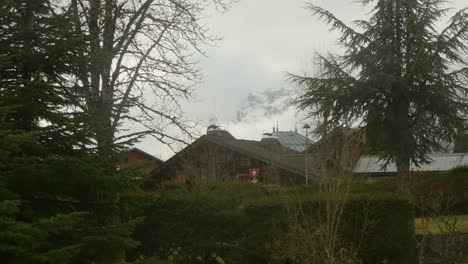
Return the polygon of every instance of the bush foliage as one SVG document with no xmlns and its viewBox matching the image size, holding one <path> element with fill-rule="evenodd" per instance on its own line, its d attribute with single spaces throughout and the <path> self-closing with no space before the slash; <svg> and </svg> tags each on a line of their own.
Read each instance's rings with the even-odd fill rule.
<svg viewBox="0 0 468 264">
<path fill-rule="evenodd" d="M 414 199 L 418 208 L 428 206 L 423 203 L 428 203 L 432 200 L 436 203 L 445 204 L 443 210 L 446 214 L 468 214 L 468 167 L 460 167 L 444 172 L 412 172 L 409 186 L 411 195 Z M 384 178 L 368 182 L 363 182 L 357 185 L 354 189 L 353 193 L 394 193 L 396 190 L 397 182 L 396 178 Z"/>
<path fill-rule="evenodd" d="M 178 256 L 181 263 L 195 263 L 201 261 L 207 263 L 216 262 L 215 258 L 220 256 L 228 263 L 269 263 L 274 241 L 285 233 L 293 222 L 291 212 L 285 209 L 289 206 L 300 206 L 303 213 L 312 219 L 319 220 L 324 200 L 315 194 L 305 191 L 301 193 L 270 191 L 263 188 L 244 185 L 221 184 L 201 187 L 204 191 L 184 191 L 180 189 L 163 194 L 155 203 L 146 210 L 146 220 L 136 228 L 136 239 L 142 243 L 133 254 L 149 256 L 155 255 L 164 258 Z M 405 199 L 393 194 L 382 194 L 378 195 L 353 195 L 345 207 L 344 222 L 340 231 L 341 238 L 359 246 L 358 253 L 364 263 L 380 263 L 385 260 L 389 263 L 415 263 L 415 249 L 413 211 L 411 204 Z M 211 192 L 206 191 L 207 187 Z M 365 232 L 360 232 L 365 228 Z"/>
</svg>

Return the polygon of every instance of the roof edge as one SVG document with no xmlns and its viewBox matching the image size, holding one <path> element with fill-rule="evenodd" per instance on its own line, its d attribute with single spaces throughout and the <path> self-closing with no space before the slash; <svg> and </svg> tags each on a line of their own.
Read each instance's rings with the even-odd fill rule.
<svg viewBox="0 0 468 264">
<path fill-rule="evenodd" d="M 159 162 L 164 163 L 164 161 L 155 156 L 136 147 L 134 147 L 124 152 L 125 153 L 129 153 L 135 151 L 146 156 Z"/>
</svg>

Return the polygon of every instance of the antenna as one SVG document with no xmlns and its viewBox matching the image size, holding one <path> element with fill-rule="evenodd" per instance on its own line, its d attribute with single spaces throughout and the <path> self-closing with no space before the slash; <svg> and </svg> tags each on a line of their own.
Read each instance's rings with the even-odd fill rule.
<svg viewBox="0 0 468 264">
<path fill-rule="evenodd" d="M 217 100 L 214 100 L 213 109 L 213 111 L 209 119 L 209 123 L 211 123 L 208 125 L 219 125 L 218 123 L 219 119 L 218 121 L 217 110 Z"/>
<path fill-rule="evenodd" d="M 217 118 L 217 99 L 215 99 L 214 104 L 214 113 L 216 120 Z"/>
</svg>

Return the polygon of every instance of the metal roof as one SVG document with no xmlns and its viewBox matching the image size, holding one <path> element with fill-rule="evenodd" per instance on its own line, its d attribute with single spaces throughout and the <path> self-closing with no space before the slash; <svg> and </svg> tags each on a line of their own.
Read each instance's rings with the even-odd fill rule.
<svg viewBox="0 0 468 264">
<path fill-rule="evenodd" d="M 307 146 L 314 144 L 314 141 L 308 139 L 304 136 L 296 132 L 290 131 L 276 131 L 271 134 L 274 136 L 278 139 L 281 145 L 290 149 L 300 152 L 302 152 L 306 150 L 306 140 L 308 140 L 308 142 Z"/>
<path fill-rule="evenodd" d="M 455 153 L 451 154 L 428 154 L 428 158 L 433 161 L 428 164 L 420 164 L 420 167 L 418 167 L 413 164 L 411 164 L 410 170 L 415 171 L 447 171 L 457 167 L 468 166 L 468 153 Z M 380 160 L 375 156 L 362 156 L 355 166 L 354 172 L 358 174 L 368 174 L 375 173 L 373 174 L 386 173 L 396 173 L 396 167 L 394 162 L 389 163 L 387 167 L 382 170 L 382 167 L 386 161 Z"/>
</svg>

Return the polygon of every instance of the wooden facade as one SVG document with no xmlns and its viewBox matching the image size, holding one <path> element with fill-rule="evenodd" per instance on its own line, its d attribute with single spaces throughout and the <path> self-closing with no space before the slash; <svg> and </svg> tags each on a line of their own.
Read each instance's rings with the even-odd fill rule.
<svg viewBox="0 0 468 264">
<path fill-rule="evenodd" d="M 224 181 L 247 182 L 252 181 L 248 169 L 259 168 L 260 172 L 257 179 L 259 184 L 272 185 L 286 185 L 304 183 L 304 173 L 303 164 L 295 166 L 288 162 L 283 161 L 282 156 L 290 154 L 296 154 L 298 153 L 284 148 L 278 145 L 268 145 L 264 142 L 244 140 L 237 140 L 225 131 L 221 134 L 210 134 L 203 136 L 170 159 L 159 168 L 153 171 L 151 179 L 154 188 L 162 188 L 164 181 L 170 181 L 183 182 L 187 179 L 191 178 L 202 182 Z"/>
<path fill-rule="evenodd" d="M 137 167 L 139 171 L 143 173 L 148 174 L 153 171 L 164 163 L 163 161 L 155 157 L 148 153 L 136 148 L 134 148 L 123 153 L 119 156 L 118 161 L 116 165 L 119 169 L 124 169 L 130 167 Z"/>
</svg>

